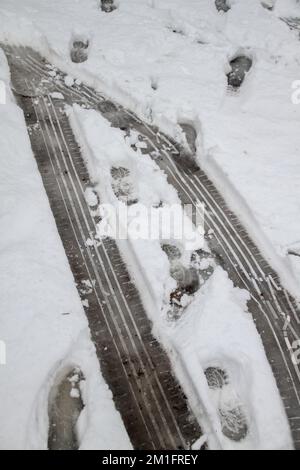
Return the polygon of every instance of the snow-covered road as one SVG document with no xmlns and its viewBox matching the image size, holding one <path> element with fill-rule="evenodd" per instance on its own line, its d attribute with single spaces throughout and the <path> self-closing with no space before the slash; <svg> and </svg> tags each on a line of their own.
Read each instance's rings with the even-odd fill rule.
<svg viewBox="0 0 300 470">
<path fill-rule="evenodd" d="M 188 168 L 182 165 L 178 156 L 180 150 L 172 141 L 143 123 L 132 114 L 121 108 L 110 106 L 94 91 L 83 85 L 66 86 L 63 74 L 60 81 L 58 73 L 55 80 L 49 79 L 49 65 L 31 50 L 23 48 L 13 49 L 6 48 L 12 73 L 12 78 L 16 92 L 24 96 L 32 95 L 37 118 L 44 123 L 46 111 L 49 119 L 55 121 L 55 102 L 49 97 L 35 100 L 34 96 L 43 96 L 55 92 L 62 93 L 67 103 L 71 104 L 75 102 L 93 107 L 103 112 L 115 124 L 130 127 L 138 132 L 146 144 L 146 152 L 156 151 L 155 161 L 167 175 L 169 181 L 176 189 L 183 203 L 204 203 L 206 208 L 206 225 L 207 241 L 218 264 L 225 268 L 235 285 L 247 290 L 251 297 L 249 307 L 263 340 L 266 352 L 278 384 L 291 427 L 296 448 L 300 445 L 299 407 L 300 380 L 299 365 L 296 360 L 300 337 L 299 314 L 296 304 L 288 292 L 281 286 L 278 276 L 264 259 L 237 219 L 228 208 L 220 194 L 202 170 L 195 166 Z M 27 122 L 30 126 L 36 124 L 35 113 L 28 111 Z M 71 133 L 70 129 L 64 128 L 60 130 L 62 139 L 67 139 Z M 104 281 L 99 273 L 100 268 L 96 266 L 94 274 L 99 276 L 99 284 Z M 86 171 L 82 168 L 83 178 L 87 180 Z M 59 118 L 56 124 L 52 123 L 53 129 L 59 126 Z M 23 105 L 32 100 L 24 98 Z M 107 265 L 101 275 L 106 276 Z M 74 152 L 74 146 L 65 151 Z M 111 274 L 116 278 L 117 274 L 112 269 Z M 49 195 L 51 189 L 45 185 Z M 65 247 L 68 254 L 68 241 Z M 33 132 L 32 137 L 33 144 L 35 140 Z M 76 157 L 72 155 L 72 160 L 76 161 Z M 31 81 L 25 82 L 29 76 Z"/>
</svg>

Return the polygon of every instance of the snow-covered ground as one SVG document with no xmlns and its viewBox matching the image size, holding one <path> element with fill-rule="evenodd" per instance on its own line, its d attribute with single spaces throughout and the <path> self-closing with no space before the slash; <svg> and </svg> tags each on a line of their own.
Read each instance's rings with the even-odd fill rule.
<svg viewBox="0 0 300 470">
<path fill-rule="evenodd" d="M 232 7 L 227 13 L 217 12 L 213 0 L 118 0 L 116 10 L 109 14 L 99 11 L 99 0 L 54 0 L 50 2 L 43 0 L 2 0 L 0 5 L 1 25 L 0 38 L 32 45 L 40 50 L 51 60 L 76 76 L 80 76 L 100 90 L 149 119 L 154 121 L 171 134 L 179 137 L 178 121 L 191 121 L 201 131 L 199 137 L 199 158 L 203 166 L 217 182 L 254 237 L 279 271 L 286 285 L 299 295 L 296 280 L 300 280 L 300 258 L 287 256 L 288 249 L 298 250 L 300 237 L 299 206 L 300 194 L 298 153 L 300 144 L 298 125 L 300 106 L 292 103 L 292 83 L 299 78 L 299 58 L 300 44 L 297 31 L 292 32 L 279 17 L 300 17 L 300 4 L 295 0 L 275 0 L 273 12 L 263 8 L 259 0 L 227 0 Z M 229 96 L 226 89 L 226 75 L 229 60 L 242 50 L 253 58 L 254 65 L 239 95 Z M 83 64 L 73 64 L 70 59 L 71 42 L 75 38 L 89 39 L 90 43 L 89 60 Z"/>
<path fill-rule="evenodd" d="M 30 45 L 39 50 L 51 61 L 75 77 L 79 77 L 178 139 L 183 138 L 177 122 L 193 123 L 198 132 L 198 158 L 281 275 L 286 285 L 299 296 L 300 258 L 286 256 L 289 249 L 297 250 L 300 244 L 300 223 L 299 212 L 300 190 L 299 130 L 300 106 L 292 103 L 292 83 L 299 79 L 300 45 L 298 36 L 279 17 L 300 17 L 300 4 L 295 0 L 276 0 L 273 12 L 261 7 L 260 0 L 227 0 L 232 7 L 226 14 L 217 12 L 213 0 L 117 0 L 118 8 L 111 14 L 100 12 L 98 0 L 0 0 L 0 40 Z M 1 128 L 1 159 L 9 175 L 2 184 L 5 222 L 1 223 L 1 260 L 4 264 L 1 276 L 6 301 L 2 303 L 4 323 L 7 345 L 14 344 L 14 364 L 3 369 L 4 383 L 18 392 L 17 398 L 1 387 L 0 416 L 7 425 L 0 430 L 1 446 L 18 447 L 24 445 L 27 430 L 37 429 L 34 421 L 28 424 L 28 416 L 34 417 L 33 405 L 41 388 L 43 394 L 53 368 L 63 360 L 72 360 L 73 349 L 83 348 L 87 375 L 95 358 L 82 312 L 31 154 L 20 112 L 11 104 L 11 114 L 6 110 L 5 119 L 25 143 L 16 149 L 14 137 L 9 144 L 7 126 Z M 147 248 L 154 256 L 144 259 L 145 245 L 135 243 L 132 248 L 137 262 L 128 263 L 137 279 L 135 266 L 143 257 L 148 284 L 158 285 L 154 305 L 149 306 L 155 329 L 173 356 L 173 362 L 196 409 L 197 401 L 193 390 L 197 389 L 207 413 L 202 418 L 213 445 L 228 448 L 287 448 L 291 446 L 290 434 L 273 378 L 251 318 L 246 309 L 246 294 L 234 288 L 223 271 L 217 268 L 204 287 L 196 295 L 178 322 L 168 322 L 162 305 L 173 287 L 169 262 L 157 242 Z M 90 170 L 96 180 L 100 155 L 111 162 L 123 145 L 127 164 L 139 171 L 127 141 L 100 117 L 80 115 L 77 109 L 77 120 L 89 143 L 94 165 Z M 234 444 L 222 435 L 217 411 L 224 400 L 241 405 L 251 432 L 241 444 Z M 178 197 L 148 160 L 140 197 L 149 205 L 162 196 L 172 202 Z M 230 59 L 242 51 L 253 59 L 253 66 L 239 93 L 228 93 L 226 78 Z M 202 370 L 213 364 L 226 369 L 231 380 L 227 398 L 211 393 Z M 74 65 L 70 59 L 70 47 L 74 38 L 90 40 L 88 62 Z M 42 371 L 40 361 L 31 364 L 33 353 L 42 352 L 42 344 L 49 344 L 49 337 L 56 339 L 48 347 Z M 128 442 L 121 425 L 113 441 L 126 447 Z M 93 139 L 93 126 L 101 130 L 107 140 Z M 32 386 L 24 391 L 26 369 L 30 370 Z M 115 429 L 119 419 L 112 409 L 111 429 Z M 21 411 L 9 420 L 17 401 Z M 36 442 L 32 431 L 28 440 L 38 447 L 42 441 Z M 93 417 L 88 430 L 97 425 L 97 417 Z M 72 315 L 62 316 L 56 312 L 72 311 Z M 28 258 L 30 252 L 30 273 L 24 259 Z M 34 280 L 24 287 L 23 278 Z M 34 226 L 40 227 L 37 233 L 31 232 Z M 17 340 L 25 347 L 17 348 Z M 72 318 L 72 325 L 64 326 Z M 110 437 L 106 427 L 105 438 Z M 47 250 L 43 242 L 47 237 Z"/>
<path fill-rule="evenodd" d="M 179 312 L 170 310 L 170 298 L 177 284 L 171 273 L 171 263 L 161 246 L 167 243 L 174 244 L 181 252 L 183 266 L 188 269 L 193 251 L 208 249 L 200 233 L 191 234 L 192 227 L 186 233 L 187 237 L 177 240 L 171 232 L 169 241 L 159 234 L 156 238 L 143 237 L 143 230 L 138 231 L 141 239 L 135 239 L 136 227 L 143 228 L 147 225 L 147 219 L 143 225 L 143 208 L 161 211 L 157 204 L 181 208 L 178 197 L 150 156 L 141 154 L 141 142 L 113 127 L 96 111 L 83 109 L 76 105 L 70 113 L 71 122 L 102 204 L 110 204 L 118 209 L 119 204 L 127 205 L 123 200 L 125 192 L 129 201 L 127 239 L 117 241 L 153 322 L 154 332 L 168 351 L 177 374 L 209 439 L 210 448 L 237 449 L 274 449 L 291 447 L 290 433 L 274 379 L 261 342 L 247 308 L 248 293 L 235 288 L 222 268 L 211 265 L 213 271 L 210 277 L 194 295 L 182 297 Z M 223 436 L 220 409 L 228 419 L 229 413 L 239 409 L 245 419 L 249 431 L 245 439 L 237 443 Z M 206 380 L 204 371 L 212 367 L 226 371 L 229 382 L 226 390 L 211 391 Z M 122 168 L 122 176 L 127 178 L 122 194 L 116 189 L 113 169 Z M 99 224 L 98 237 L 105 236 L 108 224 L 114 225 L 114 221 L 101 208 L 103 220 Z M 209 258 L 201 261 L 203 270 L 210 266 Z"/>
<path fill-rule="evenodd" d="M 0 77 L 7 85 L 7 103 L 0 105 L 0 160 L 1 174 L 0 199 L 0 340 L 6 344 L 6 365 L 0 364 L 0 449 L 46 449 L 48 432 L 48 397 L 51 389 L 61 374 L 77 366 L 81 369 L 85 377 L 83 399 L 86 406 L 82 414 L 80 424 L 81 449 L 130 449 L 131 445 L 121 419 L 114 407 L 111 393 L 101 376 L 99 365 L 90 336 L 87 322 L 58 233 L 32 152 L 22 112 L 12 100 L 9 90 L 9 71 L 4 54 L 0 50 Z"/>
</svg>

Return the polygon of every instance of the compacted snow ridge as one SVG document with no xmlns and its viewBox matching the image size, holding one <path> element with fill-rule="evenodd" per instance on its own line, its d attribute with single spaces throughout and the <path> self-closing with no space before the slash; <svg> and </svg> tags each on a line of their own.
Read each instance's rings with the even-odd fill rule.
<svg viewBox="0 0 300 470">
<path fill-rule="evenodd" d="M 0 0 L 0 42 L 31 46 L 67 74 L 66 85 L 71 87 L 76 79 L 92 86 L 186 146 L 188 152 L 196 153 L 198 162 L 217 186 L 272 266 L 277 270 L 285 286 L 299 299 L 300 263 L 300 135 L 299 131 L 300 105 L 295 98 L 300 78 L 300 2 L 295 0 L 53 0 Z M 82 449 L 130 449 L 131 445 L 108 388 L 101 375 L 84 313 L 30 147 L 23 115 L 12 98 L 8 66 L 4 55 L 0 50 L 0 82 L 6 84 L 6 104 L 0 104 L 0 155 L 2 176 L 0 190 L 0 340 L 6 347 L 7 365 L 0 365 L 0 449 L 45 449 L 56 440 L 48 436 L 49 413 L 57 390 L 68 393 L 63 385 L 75 369 L 80 376 L 80 385 L 70 387 L 79 417 L 73 446 Z M 204 239 L 195 235 L 193 249 L 184 241 L 171 239 L 117 241 L 140 291 L 153 325 L 154 332 L 168 351 L 177 374 L 193 407 L 207 436 L 210 449 L 291 449 L 293 445 L 283 406 L 259 336 L 247 307 L 248 293 L 235 287 L 224 270 L 216 265 Z M 82 148 L 95 189 L 85 194 L 91 209 L 99 203 L 125 204 L 133 214 L 140 204 L 162 211 L 165 205 L 179 204 L 179 196 L 152 159 L 145 153 L 137 135 L 113 128 L 99 113 L 76 106 L 68 111 L 74 131 Z M 101 238 L 107 221 L 104 217 L 98 227 Z"/>
</svg>

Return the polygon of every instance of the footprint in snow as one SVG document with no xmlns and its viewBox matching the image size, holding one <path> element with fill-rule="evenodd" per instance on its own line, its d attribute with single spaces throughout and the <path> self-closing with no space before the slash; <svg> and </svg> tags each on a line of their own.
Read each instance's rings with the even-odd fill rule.
<svg viewBox="0 0 300 470">
<path fill-rule="evenodd" d="M 178 320 L 183 312 L 184 304 L 183 300 L 185 296 L 191 297 L 197 292 L 200 286 L 200 281 L 198 272 L 193 266 L 185 267 L 182 261 L 183 256 L 181 250 L 176 246 L 170 243 L 162 243 L 162 249 L 166 254 L 170 263 L 170 276 L 176 281 L 177 285 L 176 289 L 170 294 L 170 301 L 171 309 L 168 314 L 171 320 Z"/>
<path fill-rule="evenodd" d="M 102 100 L 97 105 L 99 112 L 110 122 L 112 127 L 117 128 L 129 134 L 131 129 L 135 127 L 136 122 L 134 118 L 123 108 L 119 106 L 108 100 Z"/>
<path fill-rule="evenodd" d="M 227 0 L 215 0 L 215 4 L 218 11 L 222 11 L 226 13 L 227 12 L 230 10 L 230 6 L 228 5 Z"/>
<path fill-rule="evenodd" d="M 230 62 L 231 70 L 227 75 L 228 85 L 231 89 L 236 90 L 240 88 L 244 81 L 248 72 L 249 72 L 253 64 L 252 59 L 244 55 L 241 55 L 236 57 Z"/>
<path fill-rule="evenodd" d="M 132 179 L 131 174 L 129 169 L 124 167 L 111 167 L 112 184 L 112 188 L 116 197 L 122 202 L 126 203 L 129 206 L 137 203 L 138 199 L 135 194 L 134 185 Z"/>
<path fill-rule="evenodd" d="M 158 89 L 158 82 L 156 78 L 151 78 L 151 87 L 153 91 L 157 91 Z"/>
<path fill-rule="evenodd" d="M 77 367 L 67 373 L 53 386 L 49 396 L 49 404 L 48 409 L 49 421 L 48 450 L 78 450 L 79 445 L 76 428 L 78 419 L 84 407 L 80 388 L 80 384 L 84 379 L 82 372 Z"/>
<path fill-rule="evenodd" d="M 261 3 L 262 6 L 266 9 L 272 11 L 274 8 L 275 4 L 275 0 L 263 0 Z"/>
<path fill-rule="evenodd" d="M 116 8 L 115 3 L 114 5 L 114 0 L 101 0 L 101 10 L 107 13 L 109 13 L 115 10 Z"/>
<path fill-rule="evenodd" d="M 81 63 L 85 62 L 88 58 L 89 41 L 87 40 L 74 40 L 72 44 L 71 52 L 70 53 L 72 62 L 75 63 Z"/>
<path fill-rule="evenodd" d="M 227 372 L 218 367 L 209 367 L 205 370 L 205 374 L 208 385 L 212 395 L 212 398 L 216 405 L 218 410 L 222 433 L 229 439 L 235 442 L 239 442 L 243 440 L 247 437 L 249 431 L 246 417 L 242 405 L 238 396 L 231 384 Z"/>
<path fill-rule="evenodd" d="M 193 155 L 196 153 L 197 149 L 196 141 L 198 136 L 195 128 L 192 124 L 184 123 L 179 123 L 180 126 L 186 138 L 187 144 L 189 148 L 190 153 Z"/>
<path fill-rule="evenodd" d="M 193 124 L 186 123 L 182 123 L 178 123 L 186 139 L 186 143 L 180 145 L 180 154 L 177 159 L 175 156 L 177 164 L 184 170 L 188 169 L 194 173 L 198 171 L 199 167 L 195 157 L 197 151 L 197 147 L 196 143 L 198 136 L 198 134 Z"/>
<path fill-rule="evenodd" d="M 177 246 L 171 243 L 162 243 L 162 249 L 166 254 L 170 263 L 170 276 L 176 281 L 177 285 L 176 289 L 170 294 L 170 301 L 171 309 L 168 313 L 170 319 L 175 320 L 179 319 L 182 314 L 184 309 L 189 303 L 188 298 L 191 299 L 203 285 L 207 282 L 214 272 L 215 266 L 215 262 L 213 256 L 210 252 L 200 249 L 193 252 L 190 257 L 189 267 L 184 266 L 183 261 L 183 254 Z"/>
<path fill-rule="evenodd" d="M 191 259 L 191 264 L 197 271 L 200 277 L 200 286 L 203 286 L 210 278 L 214 272 L 215 267 L 215 263 L 214 258 L 212 254 L 202 249 L 200 249 L 193 252 Z"/>
<path fill-rule="evenodd" d="M 113 115 L 117 113 L 118 113 L 118 108 L 115 104 L 110 101 L 106 100 L 103 100 L 99 102 L 98 106 L 98 110 L 103 114 L 109 116 Z"/>
<path fill-rule="evenodd" d="M 112 127 L 121 129 L 126 132 L 128 132 L 130 128 L 131 123 L 129 114 L 123 109 L 112 102 L 107 100 L 103 100 L 98 103 L 98 109 L 101 114 L 110 122 Z"/>
</svg>

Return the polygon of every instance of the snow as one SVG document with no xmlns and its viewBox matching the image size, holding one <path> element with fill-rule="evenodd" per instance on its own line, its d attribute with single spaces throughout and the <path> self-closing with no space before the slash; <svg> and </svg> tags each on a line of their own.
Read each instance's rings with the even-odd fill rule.
<svg viewBox="0 0 300 470">
<path fill-rule="evenodd" d="M 299 157 L 300 135 L 297 128 L 300 112 L 300 107 L 291 103 L 292 83 L 299 78 L 299 43 L 297 31 L 292 32 L 280 17 L 300 17 L 300 4 L 295 0 L 276 0 L 273 12 L 263 8 L 259 0 L 230 0 L 231 9 L 225 14 L 217 11 L 212 0 L 120 0 L 115 11 L 109 14 L 100 11 L 98 0 L 54 0 L 50 3 L 45 0 L 27 0 L 20 5 L 19 0 L 2 0 L 0 10 L 2 18 L 0 39 L 27 44 L 39 49 L 46 57 L 69 74 L 67 82 L 71 86 L 73 75 L 88 83 L 155 124 L 179 140 L 184 138 L 177 122 L 193 123 L 198 133 L 198 155 L 202 165 L 222 190 L 227 200 L 239 215 L 265 255 L 279 272 L 284 283 L 299 297 L 300 261 L 295 257 L 288 256 L 289 247 L 299 241 L 300 224 L 299 213 Z M 249 53 L 255 62 L 240 94 L 233 96 L 227 95 L 225 73 L 229 71 L 228 60 L 239 52 Z M 70 59 L 71 42 L 75 37 L 89 42 L 89 58 L 82 64 L 73 64 Z"/>
<path fill-rule="evenodd" d="M 137 141 L 134 133 L 128 136 L 118 129 L 113 129 L 108 121 L 95 111 L 82 108 L 75 104 L 73 110 L 69 112 L 69 117 L 77 138 L 82 149 L 92 180 L 95 184 L 94 188 L 99 191 L 101 204 L 100 209 L 102 220 L 98 225 L 98 237 L 110 236 L 129 245 L 139 259 L 140 275 L 146 276 L 146 284 L 151 286 L 151 294 L 155 302 L 156 309 L 160 309 L 164 298 L 167 302 L 174 284 L 169 275 L 169 264 L 161 249 L 161 243 L 165 240 L 179 241 L 184 251 L 202 248 L 204 243 L 202 231 L 195 231 L 190 219 L 183 211 L 177 194 L 173 187 L 168 184 L 166 176 L 161 172 L 155 162 L 147 155 L 142 155 L 138 146 L 136 152 L 131 146 Z M 128 207 L 123 202 L 118 200 L 112 189 L 114 182 L 111 172 L 112 168 L 121 168 L 130 171 L 125 189 L 133 193 L 136 203 Z M 166 262 L 160 265 L 157 261 L 162 255 Z M 110 230 L 116 225 L 118 229 L 121 221 L 121 230 Z M 168 223 L 159 222 L 173 220 L 172 228 Z M 116 212 L 120 216 L 120 221 L 116 222 Z M 133 261 L 127 260 L 130 266 Z M 130 200 L 133 196 L 129 194 Z"/>
<path fill-rule="evenodd" d="M 296 0 L 275 0 L 274 2 L 276 7 L 275 11 L 278 16 L 283 17 L 299 17 L 300 3 Z"/>
<path fill-rule="evenodd" d="M 168 351 L 175 370 L 209 441 L 210 448 L 220 449 L 289 449 L 293 447 L 289 428 L 271 369 L 266 358 L 263 346 L 251 316 L 247 310 L 248 293 L 234 287 L 222 267 L 216 267 L 213 275 L 194 297 L 183 296 L 180 302 L 184 313 L 178 321 L 169 321 L 168 310 L 170 295 L 176 284 L 170 273 L 170 263 L 161 246 L 163 239 L 133 238 L 129 228 L 128 239 L 116 240 L 139 290 L 153 324 L 154 333 Z M 100 196 L 100 202 L 111 203 L 115 209 L 117 199 L 112 190 L 113 181 L 110 169 L 115 166 L 129 167 L 134 176 L 132 184 L 139 201 L 128 208 L 138 207 L 141 202 L 148 207 L 157 202 L 157 191 L 163 196 L 163 201 L 167 204 L 179 202 L 165 177 L 148 155 L 142 155 L 138 148 L 134 151 L 131 146 L 137 140 L 133 137 L 128 138 L 123 131 L 111 127 L 109 122 L 98 113 L 75 105 L 69 112 L 72 127 L 80 145 L 94 185 Z M 218 410 L 222 404 L 220 394 L 209 390 L 203 371 L 209 367 L 220 367 L 229 373 L 230 383 L 226 390 L 226 397 L 222 398 L 225 407 L 242 408 L 249 425 L 249 433 L 241 443 L 235 443 L 222 434 Z M 191 249 L 182 239 L 180 247 L 187 257 L 196 246 Z M 200 269 L 210 268 L 212 261 L 203 259 L 200 263 Z M 109 217 L 105 221 L 106 225 L 116 223 Z M 131 212 L 130 224 L 134 221 L 134 212 Z M 202 239 L 201 248 L 206 247 Z M 141 225 L 145 226 L 146 218 Z"/>
<path fill-rule="evenodd" d="M 91 341 L 87 322 L 55 224 L 30 146 L 22 111 L 14 104 L 9 88 L 9 73 L 5 57 L 1 50 L 0 57 L 0 78 L 5 81 L 7 90 L 7 104 L 0 106 L 0 158 L 1 174 L 0 199 L 0 340 L 5 343 L 7 356 L 5 365 L 0 365 L 0 449 L 46 449 L 48 428 L 48 397 L 51 389 L 62 370 L 75 366 L 81 369 L 86 379 L 83 398 L 86 405 L 81 420 L 81 448 L 108 449 L 130 449 L 131 445 L 120 417 L 114 407 L 111 394 L 101 375 L 94 347 Z"/>
<path fill-rule="evenodd" d="M 93 190 L 92 188 L 87 188 L 85 192 L 85 197 L 87 202 L 90 207 L 94 207 L 97 206 L 98 202 L 98 199 L 96 194 Z"/>
<path fill-rule="evenodd" d="M 299 250 L 300 228 L 299 208 L 300 194 L 299 126 L 300 106 L 292 102 L 293 85 L 299 78 L 299 33 L 290 30 L 280 17 L 300 17 L 300 4 L 295 0 L 273 0 L 273 11 L 262 8 L 260 0 L 229 0 L 231 8 L 226 14 L 217 12 L 213 0 L 118 0 L 118 8 L 108 15 L 100 11 L 98 0 L 25 0 L 1 0 L 0 11 L 1 20 L 0 39 L 33 46 L 68 74 L 66 84 L 72 87 L 75 78 L 91 85 L 179 140 L 185 140 L 178 123 L 192 123 L 198 134 L 197 145 L 199 162 L 216 184 L 289 289 L 299 298 L 300 258 L 286 255 L 289 250 Z M 1 189 L 1 256 L 4 299 L 2 304 L 1 329 L 8 346 L 8 356 L 19 340 L 22 345 L 22 368 L 16 357 L 2 372 L 16 395 L 0 390 L 0 419 L 7 424 L 0 431 L 0 444 L 21 447 L 26 441 L 26 428 L 38 388 L 44 389 L 49 373 L 76 343 L 91 358 L 85 362 L 87 369 L 95 358 L 82 311 L 56 231 L 27 142 L 22 115 L 12 103 L 5 107 L 5 125 L 0 128 L 2 169 L 8 172 Z M 243 446 L 258 448 L 287 448 L 291 446 L 290 435 L 273 378 L 251 318 L 245 309 L 245 293 L 235 290 L 220 267 L 196 296 L 177 325 L 166 322 L 162 306 L 175 286 L 170 274 L 170 264 L 158 240 L 134 240 L 134 243 L 119 243 L 154 322 L 154 332 L 162 339 L 185 386 L 193 379 L 208 413 L 204 418 L 210 439 L 218 447 L 229 448 L 233 445 L 221 435 L 215 410 L 216 406 L 202 372 L 210 360 L 225 361 L 235 388 L 251 422 L 251 432 Z M 128 166 L 135 183 L 132 195 L 148 206 L 158 205 L 162 199 L 169 203 L 177 203 L 177 195 L 150 159 L 143 155 L 143 165 L 129 146 L 138 143 L 134 134 L 127 138 L 91 112 L 75 109 L 77 124 L 86 137 L 83 147 L 88 158 L 89 170 L 97 182 L 100 174 L 99 165 L 107 161 L 98 191 L 102 202 L 113 202 L 110 165 Z M 240 91 L 234 94 L 227 92 L 226 73 L 230 71 L 229 62 L 239 52 L 252 57 L 253 66 Z M 88 61 L 74 65 L 70 59 L 70 47 L 74 36 L 89 40 Z M 115 424 L 108 427 L 107 435 L 128 446 L 127 438 L 116 424 L 119 418 L 112 409 Z M 42 368 L 39 360 L 30 365 L 34 351 L 39 351 L 43 343 L 48 345 L 51 337 L 55 338 L 55 348 L 50 345 Z M 93 428 L 101 433 L 91 412 L 87 433 L 87 442 L 93 439 Z M 63 322 L 69 322 L 71 315 L 59 316 L 57 311 L 69 311 L 73 314 L 67 337 L 63 336 Z M 0 78 L 8 79 L 7 64 L 1 55 Z M 95 372 L 90 373 L 96 387 L 105 388 Z M 24 391 L 27 368 L 33 384 Z M 20 413 L 6 418 L 17 402 Z M 42 334 L 32 337 L 30 323 Z M 83 345 L 77 338 L 85 331 Z M 94 199 L 91 194 L 86 196 L 93 206 Z M 33 281 L 24 287 L 23 278 Z M 32 231 L 37 225 L 41 228 L 37 234 Z M 107 408 L 113 408 L 107 397 Z M 193 387 L 187 392 L 193 397 Z M 196 397 L 193 408 L 198 409 Z"/>
</svg>

